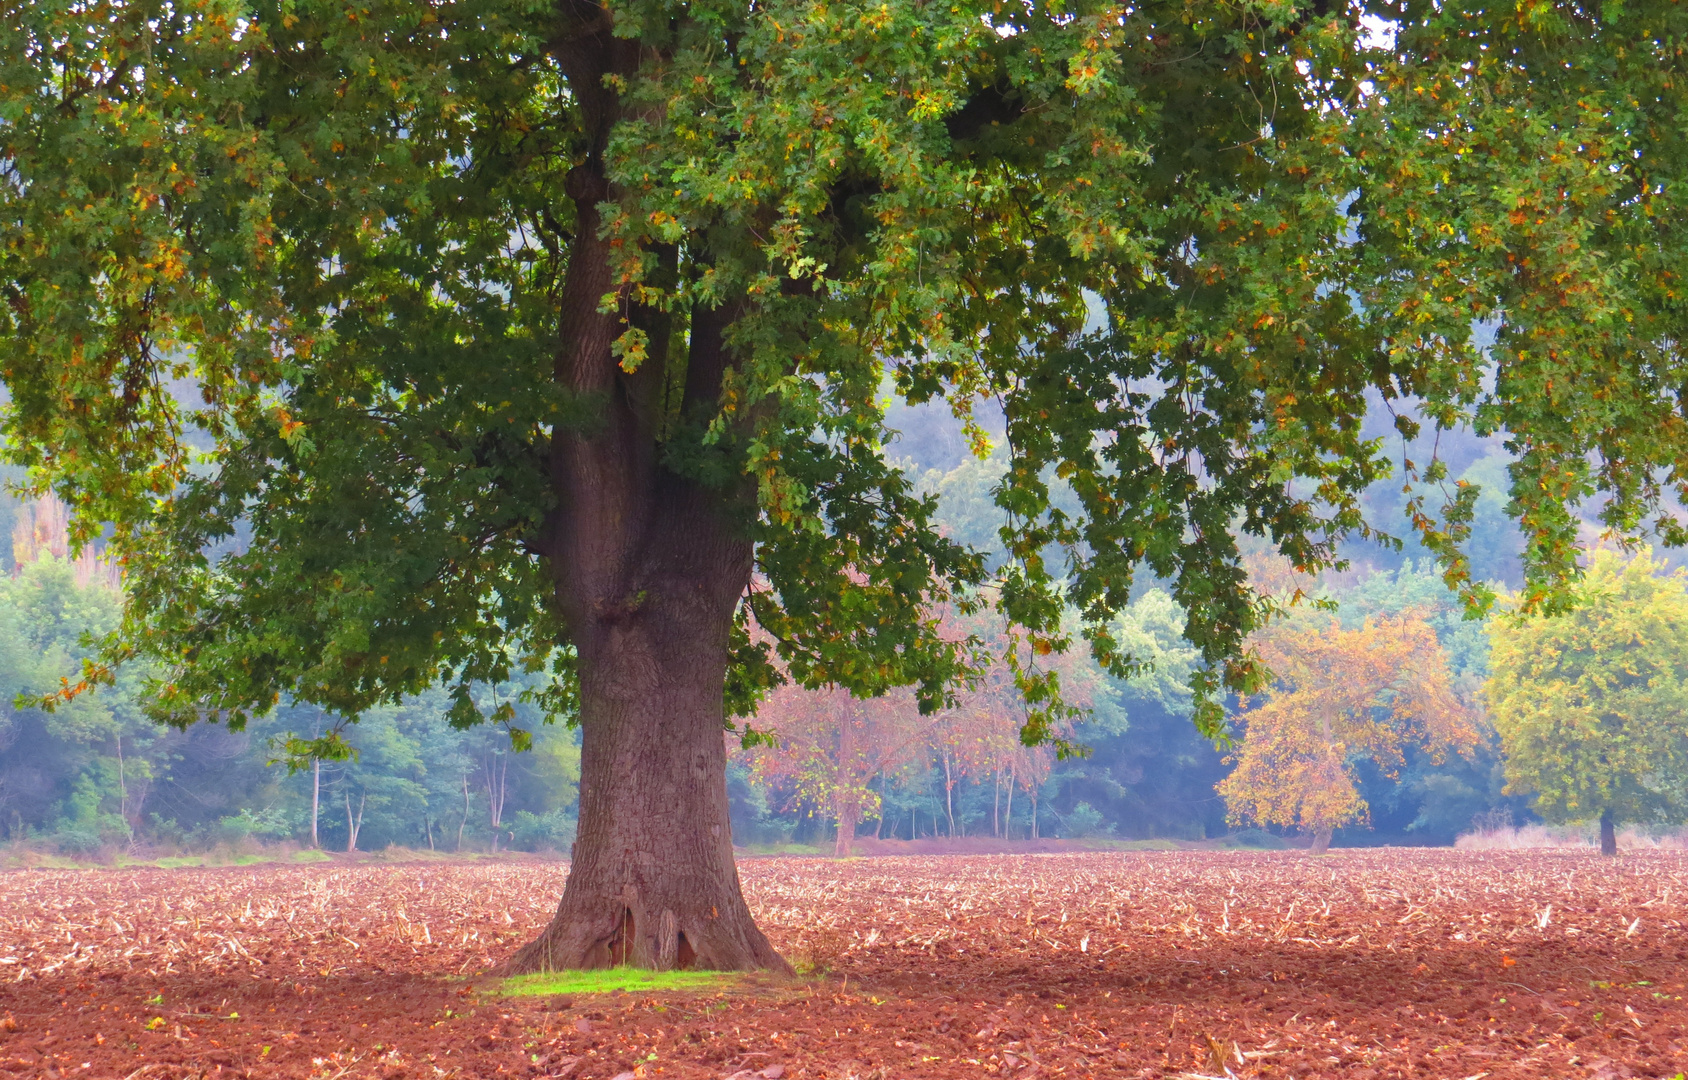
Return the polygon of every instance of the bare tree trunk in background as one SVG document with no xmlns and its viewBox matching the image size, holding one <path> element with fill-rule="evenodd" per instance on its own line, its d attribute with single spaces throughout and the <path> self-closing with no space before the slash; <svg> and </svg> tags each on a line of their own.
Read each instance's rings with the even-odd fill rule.
<svg viewBox="0 0 1688 1080">
<path fill-rule="evenodd" d="M 946 750 L 942 755 L 945 778 L 945 807 L 949 838 L 953 839 L 956 835 L 956 827 L 953 809 L 953 792 L 954 782 L 951 760 Z"/>
<path fill-rule="evenodd" d="M 507 785 L 508 755 L 492 751 L 483 761 L 483 767 L 489 800 L 489 818 L 492 836 L 491 848 L 494 853 L 498 851 L 499 835 L 502 823 L 502 811 L 506 802 Z"/>
<path fill-rule="evenodd" d="M 1335 759 L 1335 747 L 1330 714 L 1321 710 L 1319 717 L 1326 755 L 1325 768 L 1329 777 L 1334 777 L 1340 775 L 1341 764 Z M 1333 826 L 1323 822 L 1319 822 L 1315 825 L 1313 842 L 1309 854 L 1322 855 L 1328 850 L 1333 831 Z"/>
<path fill-rule="evenodd" d="M 1600 820 L 1600 848 L 1602 856 L 1615 856 L 1618 852 L 1615 831 L 1615 822 L 1611 811 L 1608 807 L 1602 813 Z"/>
<path fill-rule="evenodd" d="M 1036 789 L 1029 789 L 1028 794 L 1032 804 L 1032 809 L 1030 831 L 1030 838 L 1034 840 L 1039 839 L 1038 826 L 1038 819 L 1039 801 Z"/>
<path fill-rule="evenodd" d="M 998 767 L 993 773 L 993 801 L 992 834 L 993 838 L 1001 837 L 1001 771 Z"/>
<path fill-rule="evenodd" d="M 464 797 L 464 803 L 463 814 L 457 834 L 456 845 L 454 850 L 460 852 L 463 834 L 470 811 L 470 793 L 467 772 L 462 777 Z"/>
<path fill-rule="evenodd" d="M 360 800 L 355 818 L 350 803 L 349 790 L 344 792 L 346 814 L 348 825 L 348 839 L 346 851 L 349 853 L 357 851 L 357 842 L 367 797 L 366 793 L 360 794 Z"/>
<path fill-rule="evenodd" d="M 320 848 L 318 827 L 319 823 L 320 791 L 321 786 L 320 775 L 320 759 L 313 757 L 313 785 L 311 809 L 311 843 L 313 848 Z"/>
<path fill-rule="evenodd" d="M 125 766 L 122 745 L 122 737 L 119 733 L 115 738 L 116 750 L 116 756 L 119 768 L 120 804 L 120 815 L 127 823 L 128 813 L 128 796 L 125 775 Z M 132 828 L 130 832 L 132 838 Z"/>
<path fill-rule="evenodd" d="M 1011 761 L 1006 803 L 1004 823 L 1004 838 L 1012 839 L 1012 809 L 1017 783 L 1017 767 L 1015 762 Z"/>
<path fill-rule="evenodd" d="M 835 844 L 835 857 L 850 857 L 853 852 L 853 843 L 860 816 L 859 807 L 854 797 L 848 797 L 837 807 L 837 834 Z"/>
<path fill-rule="evenodd" d="M 135 846 L 135 836 L 133 824 L 130 819 L 129 795 L 126 777 L 125 762 L 122 745 L 122 736 L 120 732 L 116 737 L 116 755 L 119 768 L 120 808 L 120 816 L 124 821 L 128 838 L 128 845 L 132 851 Z"/>
<path fill-rule="evenodd" d="M 432 830 L 432 823 L 430 815 L 425 814 L 424 820 L 426 837 L 430 851 L 435 851 L 435 846 Z"/>
</svg>

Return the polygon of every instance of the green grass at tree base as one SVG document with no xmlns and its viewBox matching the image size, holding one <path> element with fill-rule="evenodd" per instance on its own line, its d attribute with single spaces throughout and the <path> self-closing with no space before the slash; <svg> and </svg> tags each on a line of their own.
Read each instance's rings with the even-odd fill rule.
<svg viewBox="0 0 1688 1080">
<path fill-rule="evenodd" d="M 628 967 L 618 967 L 610 969 L 560 971 L 521 976 L 505 979 L 497 992 L 513 996 L 543 996 L 605 994 L 617 992 L 655 992 L 726 989 L 741 982 L 748 973 L 692 970 L 658 971 Z"/>
</svg>

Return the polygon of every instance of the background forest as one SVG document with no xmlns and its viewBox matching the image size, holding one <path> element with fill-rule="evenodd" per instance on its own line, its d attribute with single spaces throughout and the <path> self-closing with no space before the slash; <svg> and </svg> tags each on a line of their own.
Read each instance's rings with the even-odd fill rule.
<svg viewBox="0 0 1688 1080">
<path fill-rule="evenodd" d="M 514 686 L 480 687 L 485 698 L 515 701 L 518 726 L 535 729 L 533 750 L 515 754 L 501 728 L 454 730 L 443 692 L 369 714 L 346 732 L 357 757 L 293 773 L 277 761 L 287 736 L 317 736 L 328 721 L 314 710 L 286 708 L 238 733 L 206 724 L 184 731 L 158 728 L 144 716 L 138 700 L 146 672 L 123 670 L 117 683 L 50 713 L 11 702 L 48 692 L 75 673 L 88 639 L 115 628 L 120 604 L 115 570 L 91 556 L 69 559 L 55 505 L 0 502 L 0 536 L 11 534 L 0 590 L 0 834 L 77 855 L 123 847 L 198 849 L 272 840 L 342 850 L 403 846 L 444 850 L 566 850 L 573 837 L 579 755 L 577 732 L 536 723 Z M 921 719 L 911 701 L 894 695 L 875 702 L 783 692 L 765 705 L 755 724 L 780 736 L 779 746 L 735 753 L 729 774 L 736 840 L 746 845 L 833 844 L 840 818 L 854 819 L 856 835 L 889 839 L 986 836 L 1201 840 L 1237 834 L 1217 787 L 1233 765 L 1189 724 L 1186 678 L 1195 654 L 1181 637 L 1182 615 L 1166 591 L 1145 580 L 1117 631 L 1152 671 L 1131 681 L 1112 680 L 1078 655 L 1061 659 L 1065 684 L 1090 713 L 1065 735 L 1089 754 L 1061 759 L 1049 748 L 1026 749 L 1015 738 L 1020 719 L 1012 690 L 990 681 L 948 713 Z M 1528 799 L 1506 795 L 1498 740 L 1479 714 L 1474 745 L 1444 756 L 1409 744 L 1394 770 L 1357 757 L 1352 764 L 1370 821 L 1335 832 L 1335 844 L 1449 844 L 1476 821 L 1532 821 Z M 1473 704 L 1489 673 L 1486 626 L 1466 620 L 1421 550 L 1366 542 L 1350 547 L 1351 570 L 1316 583 L 1344 629 L 1411 613 L 1434 629 L 1453 693 Z M 996 550 L 1000 512 L 991 499 L 1002 459 L 973 457 L 959 425 L 942 410 L 899 407 L 890 420 L 902 436 L 887 449 L 923 490 L 939 495 L 944 528 L 981 550 Z M 1453 477 L 1482 485 L 1470 543 L 1475 573 L 1504 589 L 1518 585 L 1520 539 L 1504 511 L 1507 458 L 1498 441 L 1444 432 L 1435 448 Z M 1385 532 L 1408 535 L 1400 484 L 1383 482 L 1367 493 L 1372 522 Z M 1281 572 L 1263 549 L 1255 557 L 1258 579 Z M 1428 456 L 1426 445 L 1401 447 L 1403 459 Z M 1242 832 L 1242 842 L 1272 843 L 1267 832 Z M 989 625 L 957 627 L 989 639 Z"/>
</svg>

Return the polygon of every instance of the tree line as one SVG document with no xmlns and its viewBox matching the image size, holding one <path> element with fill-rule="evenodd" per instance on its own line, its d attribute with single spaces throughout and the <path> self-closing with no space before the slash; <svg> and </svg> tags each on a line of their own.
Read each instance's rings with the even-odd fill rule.
<svg viewBox="0 0 1688 1080">
<path fill-rule="evenodd" d="M 1122 611 L 1113 631 L 1145 665 L 1136 678 L 1115 679 L 1078 653 L 1039 657 L 1082 713 L 1058 728 L 1056 743 L 1024 744 L 1024 705 L 1003 655 L 1016 646 L 989 615 L 940 612 L 945 634 L 974 640 L 994 660 L 948 709 L 923 714 L 907 690 L 870 698 L 784 686 L 759 709 L 760 738 L 734 750 L 728 774 L 735 840 L 744 845 L 823 844 L 848 855 L 858 839 L 1213 838 L 1237 832 L 1250 844 L 1304 832 L 1319 850 L 1332 842 L 1447 843 L 1478 820 L 1598 821 L 1608 849 L 1618 824 L 1674 825 L 1688 807 L 1688 598 L 1681 575 L 1650 556 L 1599 552 L 1592 561 L 1574 613 L 1557 619 L 1468 618 L 1434 573 L 1409 558 L 1394 567 L 1312 583 L 1266 555 L 1251 564 L 1261 589 L 1306 597 L 1255 639 L 1275 682 L 1260 694 L 1232 700 L 1233 745 L 1217 748 L 1189 725 L 1188 671 L 1196 661 L 1171 595 L 1151 586 Z M 576 828 L 579 743 L 572 727 L 542 724 L 515 685 L 478 688 L 490 710 L 502 700 L 536 733 L 530 751 L 517 754 L 503 730 L 452 727 L 446 695 L 436 692 L 372 712 L 348 737 L 353 753 L 341 760 L 284 761 L 288 739 L 319 739 L 330 719 L 311 707 L 287 707 L 241 731 L 162 728 L 143 713 L 145 668 L 50 711 L 33 707 L 119 619 L 120 574 L 91 549 L 71 558 L 63 505 L 49 499 L 6 505 L 14 530 L 10 577 L 0 582 L 0 680 L 13 706 L 0 719 L 0 829 L 71 855 L 279 842 L 348 851 L 396 845 L 444 851 L 568 851 Z M 941 482 L 949 522 L 967 528 L 966 475 Z"/>
<path fill-rule="evenodd" d="M 350 741 L 355 754 L 339 760 L 307 759 L 290 768 L 284 751 L 289 737 L 317 738 L 333 721 L 316 708 L 289 706 L 239 732 L 208 726 L 172 729 L 145 715 L 148 665 L 129 666 L 112 685 L 44 710 L 38 704 L 76 670 L 120 620 L 122 599 L 119 570 L 89 549 L 71 557 L 63 504 L 49 499 L 0 505 L 13 530 L 9 574 L 0 581 L 0 829 L 14 841 L 39 841 L 73 857 L 136 850 L 198 850 L 282 841 L 340 850 L 372 850 L 392 844 L 438 850 L 565 849 L 573 834 L 579 750 L 573 730 L 540 726 L 530 753 L 516 754 L 504 730 L 453 728 L 445 694 L 433 692 L 370 713 Z M 520 686 L 480 688 L 488 699 L 517 696 Z"/>
</svg>

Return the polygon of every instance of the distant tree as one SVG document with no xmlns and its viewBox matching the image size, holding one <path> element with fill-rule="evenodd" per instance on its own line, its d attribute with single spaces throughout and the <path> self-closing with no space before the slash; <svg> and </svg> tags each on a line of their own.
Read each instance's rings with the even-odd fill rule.
<svg viewBox="0 0 1688 1080">
<path fill-rule="evenodd" d="M 1611 551 L 1597 551 L 1578 590 L 1578 607 L 1557 618 L 1497 619 L 1493 627 L 1487 700 L 1505 751 L 1509 792 L 1534 793 L 1536 810 L 1550 821 L 1600 820 L 1602 853 L 1616 854 L 1616 825 L 1621 822 L 1681 822 L 1688 813 L 1688 581 L 1681 570 L 1670 573 L 1645 550 L 1630 559 Z"/>
<path fill-rule="evenodd" d="M 1015 648 L 1001 621 L 987 613 L 961 614 L 946 608 L 940 621 L 940 633 L 998 659 L 981 666 L 968 686 L 956 694 L 951 707 L 931 715 L 922 714 L 912 693 L 898 691 L 865 700 L 838 690 L 811 691 L 789 684 L 773 692 L 759 711 L 760 721 L 771 733 L 771 741 L 751 751 L 757 778 L 790 786 L 802 802 L 825 810 L 839 822 L 835 853 L 848 856 L 858 824 L 880 815 L 881 795 L 872 782 L 916 762 L 932 762 L 944 789 L 944 814 L 951 836 L 958 833 L 954 801 L 956 789 L 964 780 L 991 778 L 997 798 L 993 811 L 992 835 L 1003 833 L 1003 818 L 1011 819 L 1015 791 L 1024 790 L 1035 800 L 1057 751 L 1074 732 L 1070 718 L 1063 716 L 1050 725 L 1050 740 L 1025 741 L 1026 705 L 1017 682 L 1017 672 L 1032 668 L 1054 678 L 1067 705 L 1080 710 L 1092 704 L 1098 672 L 1087 656 L 1074 652 L 1038 654 L 1022 645 L 1018 667 L 1003 657 Z M 1001 813 L 1004 790 L 1007 796 L 1007 815 Z"/>
<path fill-rule="evenodd" d="M 837 822 L 835 855 L 849 856 L 859 822 L 872 819 L 880 813 L 880 796 L 872 781 L 883 773 L 896 771 L 926 749 L 925 737 L 943 719 L 921 714 L 911 694 L 902 691 L 863 700 L 838 689 L 811 691 L 790 684 L 775 692 L 763 707 L 764 722 L 773 729 L 771 741 L 752 750 L 754 773 L 760 781 L 791 787 L 799 801 L 832 816 Z"/>
<path fill-rule="evenodd" d="M 984 667 L 965 691 L 958 694 L 949 715 L 950 722 L 935 732 L 932 749 L 945 785 L 945 809 L 954 833 L 954 789 L 963 778 L 990 779 L 993 787 L 992 834 L 1006 836 L 1011 832 L 1015 795 L 1023 791 L 1033 804 L 1026 835 L 1034 839 L 1039 833 L 1038 805 L 1057 755 L 1075 746 L 1078 715 L 1061 718 L 1049 726 L 1048 739 L 1030 742 L 1023 737 L 1027 706 L 1016 684 L 1016 664 L 1001 660 Z M 980 641 L 988 654 L 1004 658 L 1018 648 L 1025 653 L 1017 665 L 1022 669 L 1032 667 L 1054 677 L 1066 702 L 1077 710 L 1090 710 L 1096 703 L 1101 674 L 1088 656 L 1074 652 L 1038 653 L 1011 639 L 1000 619 L 987 614 L 950 615 L 945 625 Z"/>
<path fill-rule="evenodd" d="M 1450 748 L 1466 754 L 1479 740 L 1472 713 L 1450 689 L 1446 659 L 1433 631 L 1421 618 L 1370 620 L 1356 630 L 1343 629 L 1335 622 L 1308 616 L 1263 634 L 1258 651 L 1277 677 L 1257 705 L 1243 714 L 1246 732 L 1234 756 L 1237 768 L 1218 785 L 1234 821 L 1299 827 L 1313 835 L 1313 852 L 1326 851 L 1334 828 L 1367 819 L 1369 808 L 1357 789 L 1354 762 L 1368 758 L 1394 776 L 1404 762 L 1403 747 L 1419 743 L 1438 761 Z"/>
</svg>

